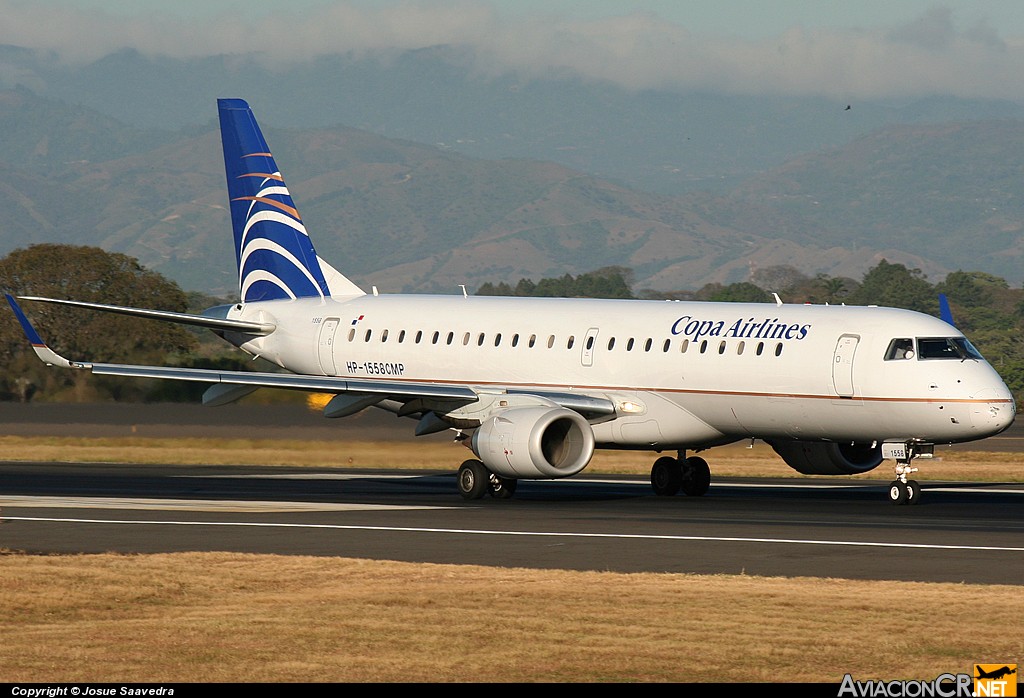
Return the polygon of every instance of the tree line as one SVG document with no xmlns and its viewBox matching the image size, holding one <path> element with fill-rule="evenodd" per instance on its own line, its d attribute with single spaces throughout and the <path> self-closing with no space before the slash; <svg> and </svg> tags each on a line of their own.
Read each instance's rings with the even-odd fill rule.
<svg viewBox="0 0 1024 698">
<path fill-rule="evenodd" d="M 810 276 L 786 264 L 756 270 L 747 281 L 728 284 L 710 283 L 699 289 L 667 292 L 644 289 L 633 291 L 633 271 L 619 265 L 573 276 L 569 274 L 535 281 L 524 278 L 515 283 L 484 283 L 475 295 L 666 299 L 736 302 L 773 302 L 775 293 L 786 303 L 884 305 L 939 315 L 938 294 L 948 297 L 955 323 L 1000 373 L 1020 403 L 1024 393 L 1024 289 L 1010 287 L 1004 279 L 984 272 L 957 270 L 935 285 L 919 270 L 882 260 L 858 280 L 821 274 Z M 144 267 L 133 257 L 88 246 L 41 244 L 13 251 L 0 261 L 0 287 L 13 295 L 32 295 L 194 313 L 215 304 L 232 301 L 184 291 L 174 282 Z M 63 356 L 100 362 L 140 363 L 244 370 L 252 365 L 241 353 L 209 333 L 162 322 L 107 313 L 30 302 L 23 305 L 44 338 Z M 10 400 L 128 401 L 197 400 L 206 386 L 175 381 L 141 380 L 96 376 L 87 371 L 56 370 L 39 362 L 12 313 L 0 311 L 0 397 Z"/>
</svg>

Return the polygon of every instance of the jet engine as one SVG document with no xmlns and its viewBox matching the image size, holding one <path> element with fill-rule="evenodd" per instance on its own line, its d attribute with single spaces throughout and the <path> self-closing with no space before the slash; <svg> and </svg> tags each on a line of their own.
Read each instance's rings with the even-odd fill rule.
<svg viewBox="0 0 1024 698">
<path fill-rule="evenodd" d="M 588 464 L 594 452 L 595 440 L 590 424 L 578 413 L 565 408 L 553 406 L 533 406 L 504 409 L 494 414 L 482 422 L 473 435 L 471 443 L 472 450 L 491 472 L 506 478 L 561 478 L 576 474 Z"/>
<path fill-rule="evenodd" d="M 878 466 L 882 461 L 881 444 L 795 441 L 768 442 L 778 455 L 792 468 L 801 473 L 811 475 L 849 475 L 867 472 Z"/>
</svg>

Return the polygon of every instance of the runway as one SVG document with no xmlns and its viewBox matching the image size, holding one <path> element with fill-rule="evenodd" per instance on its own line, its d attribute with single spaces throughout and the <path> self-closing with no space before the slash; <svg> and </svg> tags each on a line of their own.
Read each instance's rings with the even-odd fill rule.
<svg viewBox="0 0 1024 698">
<path fill-rule="evenodd" d="M 703 498 L 655 497 L 645 477 L 577 477 L 559 481 L 522 481 L 514 499 L 464 502 L 456 493 L 453 472 L 361 471 L 334 469 L 37 464 L 0 464 L 0 548 L 38 553 L 221 551 L 372 558 L 402 561 L 627 572 L 671 572 L 1010 584 L 1024 580 L 1024 485 L 925 483 L 922 505 L 896 508 L 885 499 L 882 480 L 720 480 Z"/>
</svg>

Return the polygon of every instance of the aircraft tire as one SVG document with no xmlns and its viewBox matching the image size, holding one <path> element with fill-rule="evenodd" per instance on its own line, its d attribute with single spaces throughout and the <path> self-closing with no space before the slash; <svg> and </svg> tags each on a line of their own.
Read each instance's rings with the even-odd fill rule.
<svg viewBox="0 0 1024 698">
<path fill-rule="evenodd" d="M 661 496 L 673 496 L 677 494 L 682 484 L 683 478 L 682 466 L 677 459 L 667 456 L 656 459 L 651 471 L 651 483 L 656 495 Z"/>
<path fill-rule="evenodd" d="M 490 473 L 481 461 L 471 459 L 463 462 L 459 469 L 457 477 L 457 485 L 460 495 L 466 500 L 475 500 L 484 497 L 490 488 Z"/>
<path fill-rule="evenodd" d="M 696 497 L 705 495 L 710 487 L 711 475 L 709 467 L 706 461 L 702 458 L 694 456 L 686 459 L 685 466 L 683 470 L 683 480 L 681 486 L 683 491 L 687 496 Z"/>
<path fill-rule="evenodd" d="M 896 505 L 902 505 L 906 504 L 909 498 L 908 486 L 898 480 L 894 480 L 890 484 L 887 491 L 890 502 Z"/>
<path fill-rule="evenodd" d="M 918 482 L 914 480 L 908 480 L 906 484 L 907 495 L 907 504 L 913 505 L 920 503 L 921 493 L 921 488 Z"/>
<path fill-rule="evenodd" d="M 513 478 L 507 478 L 497 477 L 489 482 L 490 486 L 490 492 L 492 496 L 497 499 L 509 499 L 513 497 L 517 487 L 518 480 Z"/>
</svg>

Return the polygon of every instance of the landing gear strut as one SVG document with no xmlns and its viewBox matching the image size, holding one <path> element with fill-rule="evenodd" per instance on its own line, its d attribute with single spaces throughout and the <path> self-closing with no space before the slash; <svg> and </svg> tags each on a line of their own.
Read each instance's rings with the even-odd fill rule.
<svg viewBox="0 0 1024 698">
<path fill-rule="evenodd" d="M 919 470 L 911 465 L 912 460 L 917 457 L 928 458 L 932 457 L 934 447 L 930 444 L 906 443 L 908 444 L 883 444 L 883 456 L 888 454 L 895 458 L 895 478 L 890 484 L 887 491 L 890 502 L 897 505 L 918 504 L 921 496 L 921 488 L 917 480 L 907 479 L 909 475 Z"/>
<path fill-rule="evenodd" d="M 681 490 L 688 496 L 703 496 L 709 489 L 711 478 L 710 471 L 707 463 L 702 457 L 685 457 L 685 451 L 680 451 L 678 458 L 666 456 L 657 459 L 652 467 L 651 476 L 651 484 L 656 494 L 660 496 L 674 496 Z"/>
</svg>

